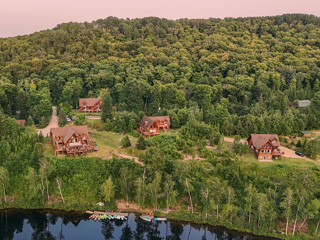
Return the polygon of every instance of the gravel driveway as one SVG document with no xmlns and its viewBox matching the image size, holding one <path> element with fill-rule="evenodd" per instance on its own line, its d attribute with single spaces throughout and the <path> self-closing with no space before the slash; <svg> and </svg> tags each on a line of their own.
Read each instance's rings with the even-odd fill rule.
<svg viewBox="0 0 320 240">
<path fill-rule="evenodd" d="M 37 133 L 40 134 L 40 130 L 41 131 L 44 137 L 49 136 L 50 136 L 50 129 L 53 128 L 59 127 L 58 125 L 57 108 L 58 107 L 54 106 L 52 108 L 52 116 L 48 126 L 45 128 L 41 129 L 37 129 Z"/>
</svg>

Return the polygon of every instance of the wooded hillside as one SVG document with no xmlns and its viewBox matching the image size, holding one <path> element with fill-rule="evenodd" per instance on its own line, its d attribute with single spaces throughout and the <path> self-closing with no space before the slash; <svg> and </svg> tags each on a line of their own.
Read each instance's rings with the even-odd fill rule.
<svg viewBox="0 0 320 240">
<path fill-rule="evenodd" d="M 98 96 L 101 88 L 109 88 L 113 102 L 119 111 L 127 111 L 142 115 L 162 115 L 169 114 L 173 120 L 172 127 L 179 127 L 185 124 L 188 113 L 198 109 L 200 113 L 197 119 L 213 125 L 220 125 L 221 130 L 225 135 L 236 134 L 244 136 L 253 132 L 266 133 L 291 134 L 304 129 L 318 128 L 320 124 L 320 77 L 319 73 L 320 61 L 320 18 L 311 15 L 294 14 L 273 17 L 210 19 L 182 19 L 174 21 L 152 17 L 148 18 L 127 20 L 110 17 L 90 23 L 64 23 L 51 30 L 43 31 L 26 36 L 0 39 L 0 105 L 5 113 L 17 117 L 26 119 L 29 114 L 37 124 L 43 116 L 50 117 L 50 100 L 55 104 L 62 103 L 67 115 L 71 107 L 76 107 L 79 97 Z M 313 99 L 311 106 L 303 111 L 288 107 L 289 102 L 298 99 Z"/>
</svg>

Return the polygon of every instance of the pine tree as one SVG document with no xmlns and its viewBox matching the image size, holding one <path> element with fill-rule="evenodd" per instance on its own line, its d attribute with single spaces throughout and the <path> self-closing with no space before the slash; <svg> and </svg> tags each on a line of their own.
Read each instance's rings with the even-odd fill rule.
<svg viewBox="0 0 320 240">
<path fill-rule="evenodd" d="M 112 120 L 112 99 L 111 97 L 108 89 L 102 89 L 100 93 L 102 103 L 101 106 L 101 119 L 104 123 L 108 119 Z"/>
<path fill-rule="evenodd" d="M 127 134 L 121 141 L 121 145 L 126 148 L 131 146 L 131 143 L 129 138 Z"/>
<path fill-rule="evenodd" d="M 63 109 L 62 108 L 59 110 L 58 117 L 58 123 L 59 127 L 62 127 L 66 125 L 67 123 L 67 121 L 65 113 Z"/>
<path fill-rule="evenodd" d="M 27 120 L 27 124 L 25 125 L 30 126 L 34 125 L 34 122 L 32 117 L 31 116 L 31 115 L 30 115 Z"/>
<path fill-rule="evenodd" d="M 145 139 L 141 134 L 138 139 L 138 141 L 136 145 L 137 149 L 141 150 L 145 150 L 146 148 L 146 143 Z"/>
</svg>

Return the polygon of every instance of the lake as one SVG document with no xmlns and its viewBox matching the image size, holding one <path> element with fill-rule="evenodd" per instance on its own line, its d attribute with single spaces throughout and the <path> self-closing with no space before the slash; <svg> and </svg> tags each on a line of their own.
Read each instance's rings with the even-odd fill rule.
<svg viewBox="0 0 320 240">
<path fill-rule="evenodd" d="M 68 212 L 52 210 L 25 210 L 9 209 L 0 211 L 0 239 L 7 240 L 13 239 L 20 240 L 34 239 L 39 240 L 45 239 L 52 240 L 71 240 L 86 239 L 90 240 L 119 239 L 172 239 L 191 240 L 202 239 L 200 240 L 209 239 L 218 240 L 222 239 L 235 240 L 246 239 L 251 240 L 260 239 L 271 239 L 252 236 L 228 230 L 222 228 L 184 222 L 169 220 L 165 222 L 146 222 L 139 218 L 139 214 L 130 213 L 127 220 L 102 220 L 101 222 L 88 219 L 89 214 L 84 214 L 77 212 Z"/>
</svg>

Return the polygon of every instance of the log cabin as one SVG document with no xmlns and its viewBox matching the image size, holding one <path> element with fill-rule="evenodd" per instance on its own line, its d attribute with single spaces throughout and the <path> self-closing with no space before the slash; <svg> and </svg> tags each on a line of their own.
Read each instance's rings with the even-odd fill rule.
<svg viewBox="0 0 320 240">
<path fill-rule="evenodd" d="M 146 117 L 143 117 L 139 124 L 139 128 L 137 128 L 138 131 L 146 137 L 154 136 L 159 134 L 159 130 L 161 130 L 165 131 L 170 129 L 170 117 L 168 116 L 158 116 L 150 117 L 144 116 Z"/>
<path fill-rule="evenodd" d="M 259 161 L 264 160 L 268 160 L 277 159 L 282 156 L 285 152 L 281 152 L 279 148 L 280 146 L 280 142 L 277 134 L 252 134 L 248 137 L 247 142 L 249 147 L 256 155 Z"/>
<path fill-rule="evenodd" d="M 68 124 L 63 127 L 55 128 L 50 128 L 50 136 L 54 146 L 55 150 L 55 155 L 61 155 L 74 156 L 86 154 L 94 150 L 94 146 L 89 137 L 88 128 L 86 125 L 78 126 L 69 126 Z"/>
<path fill-rule="evenodd" d="M 97 113 L 101 111 L 100 107 L 101 105 L 101 97 L 97 97 L 99 98 L 80 98 L 79 101 L 79 107 L 78 112 L 91 113 Z"/>
</svg>

